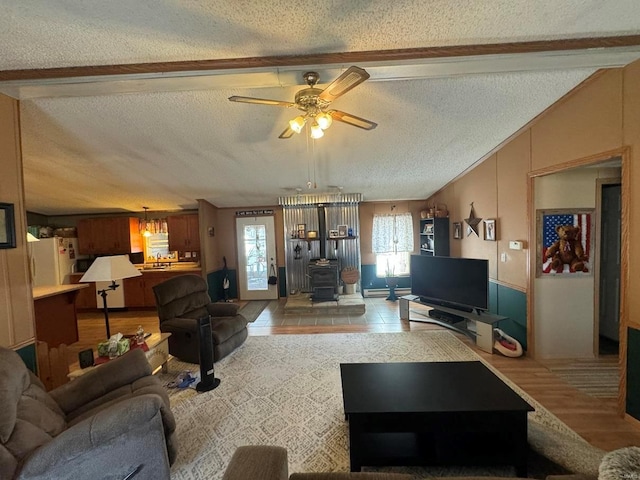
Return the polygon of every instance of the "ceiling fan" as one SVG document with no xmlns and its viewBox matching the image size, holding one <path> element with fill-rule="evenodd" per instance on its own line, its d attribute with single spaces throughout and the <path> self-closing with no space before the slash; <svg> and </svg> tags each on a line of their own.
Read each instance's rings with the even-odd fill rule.
<svg viewBox="0 0 640 480">
<path fill-rule="evenodd" d="M 369 130 L 376 128 L 377 124 L 368 120 L 339 110 L 329 109 L 331 102 L 371 77 L 365 70 L 355 66 L 351 66 L 323 90 L 315 87 L 319 80 L 319 73 L 311 71 L 304 73 L 303 77 L 309 87 L 301 90 L 296 93 L 294 102 L 239 96 L 231 96 L 228 100 L 236 102 L 278 106 L 290 108 L 295 107 L 305 113 L 289 121 L 288 127 L 280 134 L 279 138 L 284 139 L 292 137 L 294 133 L 300 133 L 306 124 L 310 124 L 310 134 L 313 139 L 320 138 L 324 135 L 324 130 L 331 126 L 333 119 L 362 129 Z"/>
</svg>

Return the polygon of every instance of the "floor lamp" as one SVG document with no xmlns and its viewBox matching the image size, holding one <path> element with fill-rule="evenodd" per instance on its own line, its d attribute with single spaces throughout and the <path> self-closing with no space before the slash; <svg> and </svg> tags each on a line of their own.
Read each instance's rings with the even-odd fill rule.
<svg viewBox="0 0 640 480">
<path fill-rule="evenodd" d="M 107 291 L 118 289 L 119 285 L 115 281 L 142 275 L 140 271 L 132 264 L 126 255 L 121 255 L 117 256 L 97 257 L 90 267 L 80 280 L 80 282 L 101 282 L 110 281 L 111 283 L 107 288 L 96 291 L 103 298 L 103 305 L 105 320 L 107 339 L 111 338 L 107 302 Z"/>
</svg>

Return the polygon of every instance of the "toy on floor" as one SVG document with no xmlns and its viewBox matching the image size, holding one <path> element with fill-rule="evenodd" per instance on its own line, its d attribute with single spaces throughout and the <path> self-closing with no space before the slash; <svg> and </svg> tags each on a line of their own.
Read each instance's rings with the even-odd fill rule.
<svg viewBox="0 0 640 480">
<path fill-rule="evenodd" d="M 192 373 L 188 371 L 184 371 L 179 374 L 174 381 L 169 382 L 166 386 L 168 388 L 177 388 L 181 389 L 189 387 L 193 383 L 197 380 L 197 377 L 192 374 Z"/>
<path fill-rule="evenodd" d="M 493 348 L 500 353 L 506 356 L 511 357 L 518 357 L 522 356 L 523 352 L 522 346 L 517 340 L 512 337 L 508 335 L 503 331 L 495 327 L 494 332 L 494 339 L 495 337 Z"/>
</svg>

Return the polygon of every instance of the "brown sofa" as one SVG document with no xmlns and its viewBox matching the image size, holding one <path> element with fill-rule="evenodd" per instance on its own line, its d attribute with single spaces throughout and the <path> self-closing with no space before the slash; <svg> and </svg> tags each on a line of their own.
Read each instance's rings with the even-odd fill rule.
<svg viewBox="0 0 640 480">
<path fill-rule="evenodd" d="M 208 287 L 206 281 L 198 275 L 188 274 L 174 277 L 160 284 L 153 287 L 160 324 L 160 332 L 172 333 L 168 340 L 170 353 L 184 362 L 199 364 L 198 319 L 207 316 L 211 316 L 211 321 L 214 361 L 220 360 L 242 344 L 248 336 L 247 321 L 242 315 L 238 313 L 239 308 L 238 304 L 226 303 L 212 303 L 208 293 Z"/>
<path fill-rule="evenodd" d="M 14 351 L 0 347 L 0 479 L 63 479 L 86 478 L 94 479 L 125 478 L 134 471 L 136 479 L 170 479 L 170 466 L 176 457 L 175 420 L 169 406 L 169 399 L 159 380 L 151 375 L 151 368 L 142 349 L 135 349 L 83 375 L 77 379 L 49 392 Z"/>
<path fill-rule="evenodd" d="M 234 453 L 231 460 L 224 473 L 223 480 L 361 480 L 418 480 L 415 476 L 403 474 L 365 472 L 353 473 L 343 472 L 321 473 L 294 473 L 289 476 L 288 470 L 287 453 L 285 448 L 274 446 L 241 446 Z M 547 480 L 597 480 L 597 472 L 595 476 L 576 474 L 547 476 Z M 439 480 L 517 480 L 516 478 L 496 477 L 446 477 Z M 438 479 L 430 477 L 430 480 L 438 480 Z"/>
</svg>

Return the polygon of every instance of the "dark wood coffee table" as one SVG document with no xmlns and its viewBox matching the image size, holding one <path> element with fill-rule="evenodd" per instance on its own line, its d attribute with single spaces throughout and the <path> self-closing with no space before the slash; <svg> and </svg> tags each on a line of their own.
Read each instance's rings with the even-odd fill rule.
<svg viewBox="0 0 640 480">
<path fill-rule="evenodd" d="M 531 406 L 479 361 L 466 362 L 390 363 L 340 364 L 345 415 L 349 423 L 350 471 L 360 471 L 362 466 L 403 465 L 514 465 L 518 476 L 526 477 L 527 444 L 527 413 L 534 410 Z"/>
</svg>

